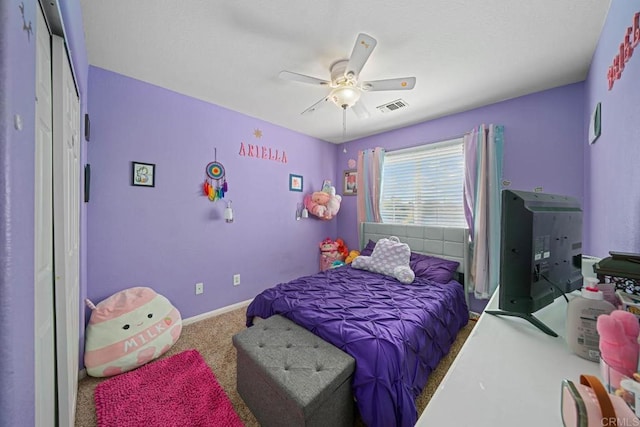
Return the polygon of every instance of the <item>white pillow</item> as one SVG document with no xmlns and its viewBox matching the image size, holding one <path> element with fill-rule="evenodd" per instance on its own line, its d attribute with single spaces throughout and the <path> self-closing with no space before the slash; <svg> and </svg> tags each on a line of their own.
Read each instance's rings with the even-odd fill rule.
<svg viewBox="0 0 640 427">
<path fill-rule="evenodd" d="M 376 243 L 371 256 L 359 256 L 354 259 L 352 263 L 352 268 L 362 269 L 382 274 L 393 277 L 402 283 L 409 284 L 413 282 L 415 275 L 413 271 L 410 267 L 410 257 L 411 253 L 410 248 L 406 243 L 401 243 L 397 236 L 391 236 L 390 237 L 381 239 Z"/>
<path fill-rule="evenodd" d="M 86 304 L 93 310 L 85 334 L 86 338 L 84 359 L 87 374 L 94 377 L 107 377 L 134 369 L 160 356 L 170 349 L 180 336 L 182 325 L 181 315 L 168 299 L 147 287 L 134 287 L 118 292 L 94 306 L 88 299 Z"/>
</svg>

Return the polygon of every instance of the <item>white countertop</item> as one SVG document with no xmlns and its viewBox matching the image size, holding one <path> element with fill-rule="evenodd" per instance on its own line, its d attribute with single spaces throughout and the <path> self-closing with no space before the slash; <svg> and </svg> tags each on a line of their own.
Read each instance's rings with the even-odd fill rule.
<svg viewBox="0 0 640 427">
<path fill-rule="evenodd" d="M 424 427 L 447 426 L 517 426 L 545 427 L 562 426 L 560 410 L 561 380 L 566 378 L 578 383 L 580 374 L 586 373 L 599 376 L 599 365 L 573 354 L 565 342 L 565 323 L 567 303 L 561 296 L 551 305 L 536 312 L 535 316 L 556 332 L 560 337 L 551 337 L 525 320 L 516 317 L 498 316 L 483 313 L 416 425 Z M 497 309 L 498 295 L 497 290 L 486 309 Z"/>
</svg>

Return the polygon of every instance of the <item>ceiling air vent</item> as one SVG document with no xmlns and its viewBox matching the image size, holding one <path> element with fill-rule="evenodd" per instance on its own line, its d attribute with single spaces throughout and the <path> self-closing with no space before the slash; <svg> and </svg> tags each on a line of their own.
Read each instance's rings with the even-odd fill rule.
<svg viewBox="0 0 640 427">
<path fill-rule="evenodd" d="M 408 105 L 405 100 L 400 99 L 395 100 L 389 103 L 378 106 L 377 109 L 383 113 L 394 111 L 398 110 L 399 109 L 407 107 Z"/>
</svg>

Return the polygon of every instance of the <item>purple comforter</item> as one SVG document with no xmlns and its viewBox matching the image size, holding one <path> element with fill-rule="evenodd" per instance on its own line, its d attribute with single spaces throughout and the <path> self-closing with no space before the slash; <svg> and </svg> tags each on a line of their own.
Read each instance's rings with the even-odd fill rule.
<svg viewBox="0 0 640 427">
<path fill-rule="evenodd" d="M 412 285 L 404 285 L 392 278 L 375 273 L 344 266 L 281 284 L 260 293 L 247 308 L 247 326 L 251 326 L 254 316 L 265 318 L 275 314 L 283 315 L 354 357 L 356 365 L 353 381 L 353 390 L 362 420 L 369 426 L 413 426 L 417 420 L 416 398 L 421 392 L 429 375 L 443 356 L 447 354 L 458 332 L 468 322 L 468 313 L 462 286 L 453 280 L 445 285 L 417 277 Z"/>
</svg>

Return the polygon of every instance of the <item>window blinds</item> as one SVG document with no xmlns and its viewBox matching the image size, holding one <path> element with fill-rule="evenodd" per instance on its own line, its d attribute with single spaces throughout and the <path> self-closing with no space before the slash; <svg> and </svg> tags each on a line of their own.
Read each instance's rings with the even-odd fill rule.
<svg viewBox="0 0 640 427">
<path fill-rule="evenodd" d="M 386 153 L 383 168 L 380 206 L 383 223 L 447 226 L 454 227 L 465 227 L 466 223 L 464 214 L 463 199 L 464 165 L 463 138 L 450 140 Z"/>
</svg>

